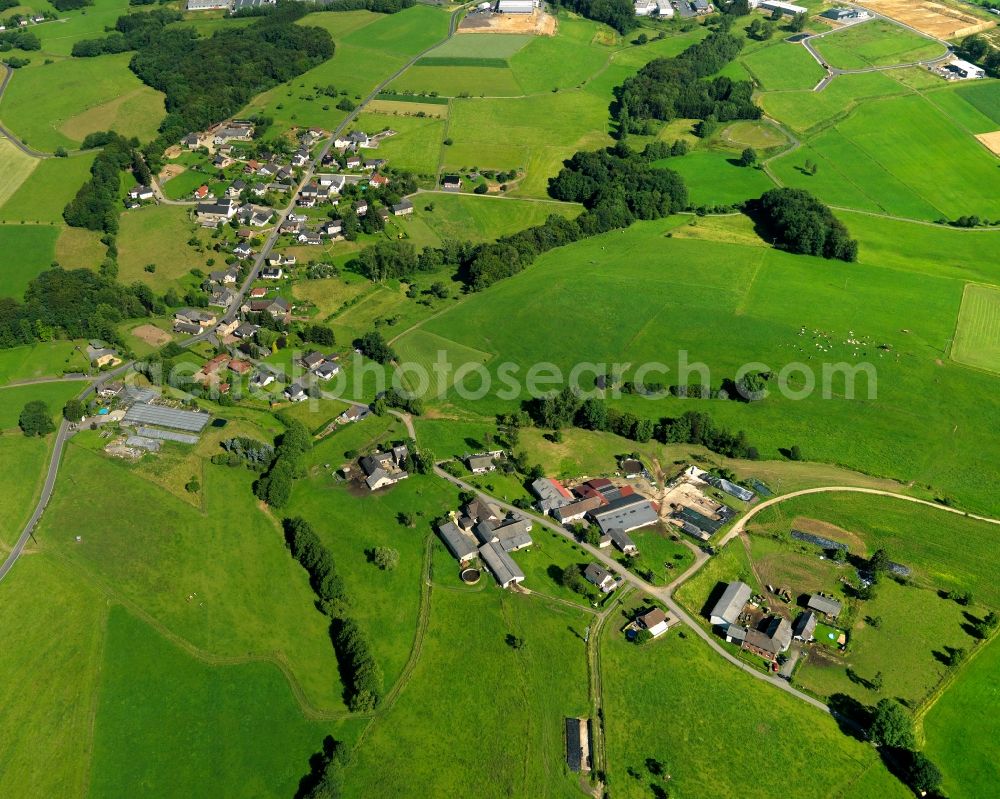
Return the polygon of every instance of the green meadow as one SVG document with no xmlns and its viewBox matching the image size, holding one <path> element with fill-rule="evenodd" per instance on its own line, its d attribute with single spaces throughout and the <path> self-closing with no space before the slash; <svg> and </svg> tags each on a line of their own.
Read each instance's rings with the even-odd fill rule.
<svg viewBox="0 0 1000 799">
<path fill-rule="evenodd" d="M 80 348 L 83 342 L 59 340 L 0 350 L 0 386 L 10 382 L 45 377 L 59 376 L 66 372 L 84 372 L 90 367 Z"/>
<path fill-rule="evenodd" d="M 0 458 L 9 474 L 18 476 L 0 497 L 0 544 L 11 545 L 19 536 L 32 513 L 46 473 L 52 441 L 48 439 L 28 438 L 18 433 L 0 436 Z"/>
<path fill-rule="evenodd" d="M 575 204 L 541 200 L 519 199 L 497 196 L 437 192 L 432 194 L 421 195 L 414 199 L 415 210 L 412 218 L 402 224 L 424 224 L 439 241 L 452 240 L 489 241 L 544 222 L 547 217 L 554 214 L 571 218 L 579 214 L 582 208 Z"/>
<path fill-rule="evenodd" d="M 420 330 L 494 356 L 490 364 L 512 360 L 524 374 L 530 364 L 552 361 L 566 371 L 576 363 L 664 362 L 671 371 L 651 379 L 675 382 L 682 350 L 690 363 L 705 363 L 716 387 L 744 363 L 761 362 L 778 371 L 793 361 L 813 366 L 815 385 L 823 386 L 824 363 L 871 364 L 856 375 L 853 400 L 842 371 L 827 370 L 827 388 L 794 400 L 776 395 L 754 404 L 626 397 L 617 404 L 646 417 L 675 416 L 689 409 L 705 410 L 728 429 L 744 429 L 765 458 L 779 458 L 779 449 L 798 443 L 807 459 L 833 463 L 876 475 L 915 480 L 980 509 L 996 504 L 983 484 L 965 479 L 970 470 L 986 471 L 998 454 L 982 433 L 997 422 L 995 409 L 983 401 L 991 390 L 989 377 L 948 362 L 946 348 L 957 318 L 965 281 L 954 278 L 953 266 L 982 264 L 973 243 L 952 253 L 951 264 L 934 272 L 930 263 L 920 262 L 920 271 L 908 271 L 901 256 L 888 266 L 865 249 L 864 227 L 855 231 L 862 239 L 859 264 L 834 263 L 768 249 L 738 218 L 703 229 L 697 219 L 648 222 L 551 251 L 525 271 L 427 321 Z M 467 402 L 454 394 L 448 401 L 484 416 L 513 407 L 491 397 Z M 431 359 L 437 350 L 418 342 L 412 347 Z M 806 385 L 789 371 L 790 387 L 797 392 Z M 642 291 L 620 292 L 621 285 L 642 286 Z M 552 315 L 554 297 L 559 297 L 559 315 Z M 463 360 L 456 349 L 455 366 Z"/>
<path fill-rule="evenodd" d="M 62 21 L 56 24 L 43 24 L 33 29 L 41 42 L 43 53 L 69 57 L 74 43 L 83 39 L 104 37 L 107 28 L 114 26 L 118 17 L 129 12 L 128 0 L 94 0 L 93 4 L 80 10 L 57 14 Z"/>
<path fill-rule="evenodd" d="M 42 160 L 0 208 L 0 222 L 33 222 L 39 224 L 61 224 L 63 211 L 68 202 L 73 199 L 82 184 L 88 179 L 90 167 L 93 160 L 93 154 L 83 154 L 67 158 L 54 158 Z"/>
<path fill-rule="evenodd" d="M 955 799 L 974 799 L 988 794 L 1000 780 L 1000 769 L 996 760 L 994 743 L 1000 733 L 1000 718 L 996 712 L 998 693 L 996 675 L 1000 666 L 1000 648 L 995 639 L 963 669 L 958 680 L 946 690 L 922 719 L 926 751 L 944 773 L 944 790 Z"/>
<path fill-rule="evenodd" d="M 588 714 L 587 671 L 582 638 L 591 616 L 533 597 L 510 595 L 487 583 L 471 589 L 457 587 L 453 573 L 442 579 L 436 572 L 430 596 L 430 618 L 415 667 L 398 699 L 370 727 L 346 777 L 345 794 L 372 797 L 399 797 L 417 785 L 430 796 L 532 797 L 578 797 L 576 781 L 564 768 L 564 717 Z M 504 640 L 509 633 L 525 641 L 521 649 L 512 649 Z"/>
<path fill-rule="evenodd" d="M 985 82 L 962 85 L 956 91 L 962 98 L 999 126 L 1000 126 L 1000 83 L 989 81 Z"/>
<path fill-rule="evenodd" d="M 6 253 L 5 263 L 0 268 L 0 296 L 14 297 L 21 300 L 29 282 L 41 272 L 49 267 L 54 259 L 56 240 L 59 234 L 59 228 L 45 225 L 8 225 L 0 225 L 0 251 Z"/>
<path fill-rule="evenodd" d="M 1000 288 L 969 283 L 965 288 L 951 355 L 958 362 L 996 372 L 1000 372 Z"/>
<path fill-rule="evenodd" d="M 88 133 L 112 129 L 126 136 L 137 136 L 142 140 L 152 139 L 164 114 L 163 95 L 143 85 L 128 68 L 131 52 L 94 58 L 58 60 L 48 64 L 39 62 L 17 71 L 0 102 L 0 118 L 9 129 L 37 150 L 52 151 L 57 147 L 76 148 Z"/>
<path fill-rule="evenodd" d="M 765 91 L 810 90 L 825 76 L 825 72 L 802 45 L 779 41 L 770 46 L 755 50 L 742 57 L 740 61 Z"/>
<path fill-rule="evenodd" d="M 39 526 L 37 537 L 95 583 L 112 587 L 115 595 L 145 616 L 152 617 L 165 633 L 204 660 L 229 662 L 262 661 L 281 668 L 303 706 L 336 713 L 343 709 L 336 662 L 329 639 L 327 620 L 316 609 L 305 571 L 289 556 L 277 522 L 260 511 L 249 488 L 253 477 L 247 470 L 209 465 L 203 458 L 217 451 L 214 441 L 243 432 L 232 425 L 204 436 L 199 454 L 183 444 L 165 448 L 158 456 L 132 466 L 94 451 L 106 443 L 94 434 L 75 437 L 64 455 L 59 486 Z M 114 485 L 98 505 L 89 499 L 94 485 Z M 132 518 L 141 507 L 141 523 L 124 526 L 108 524 L 108 519 Z M 204 487 L 194 496 L 185 491 L 182 485 L 195 475 Z M 269 440 L 265 433 L 250 426 L 245 432 Z"/>
<path fill-rule="evenodd" d="M 353 124 L 359 129 L 374 133 L 388 127 L 396 130 L 398 134 L 382 141 L 377 149 L 365 152 L 372 157 L 385 158 L 393 168 L 409 171 L 415 174 L 436 176 L 447 122 L 441 119 L 426 117 L 398 116 L 386 114 L 362 113 Z"/>
<path fill-rule="evenodd" d="M 19 416 L 24 405 L 29 401 L 38 400 L 45 402 L 51 411 L 53 420 L 57 424 L 62 415 L 63 406 L 67 400 L 77 395 L 87 384 L 83 381 L 66 381 L 23 385 L 0 388 L 0 431 L 13 430 L 20 436 L 20 431 L 16 430 Z"/>
<path fill-rule="evenodd" d="M 888 66 L 911 63 L 943 56 L 947 50 L 942 44 L 885 19 L 875 19 L 861 24 L 852 25 L 847 28 L 814 40 L 815 47 L 831 66 L 842 69 L 861 69 L 872 66 Z"/>
<path fill-rule="evenodd" d="M 196 266 L 208 271 L 205 260 L 217 253 L 199 253 L 187 243 L 193 236 L 199 237 L 199 228 L 190 220 L 188 208 L 182 206 L 158 205 L 127 211 L 121 215 L 118 239 L 119 278 L 126 283 L 141 280 L 159 293 L 175 285 Z M 152 263 L 157 268 L 152 273 L 145 271 L 145 267 Z M 220 256 L 216 263 L 223 262 Z"/>
<path fill-rule="evenodd" d="M 739 795 L 767 796 L 782 793 L 793 783 L 795 797 L 864 796 L 905 797 L 911 794 L 885 769 L 874 749 L 844 734 L 832 718 L 773 687 L 765 685 L 723 661 L 692 633 L 680 628 L 640 647 L 626 641 L 619 629 L 625 621 L 615 612 L 604 626 L 601 639 L 605 730 L 609 776 L 607 788 L 615 797 L 648 797 L 652 786 L 675 795 L 722 799 Z M 659 776 L 649 769 L 651 759 L 659 762 L 664 773 Z M 862 779 L 867 789 L 859 794 L 854 786 Z M 731 766 L 720 768 L 720 757 Z"/>
<path fill-rule="evenodd" d="M 118 605 L 109 613 L 93 735 L 90 794 L 119 797 L 140 791 L 162 796 L 183 797 L 202 792 L 223 796 L 237 783 L 243 795 L 286 797 L 294 792 L 312 756 L 332 727 L 329 722 L 305 719 L 281 671 L 270 663 L 247 663 L 236 665 L 211 665 L 198 660 Z"/>
<path fill-rule="evenodd" d="M 848 116 L 807 139 L 805 146 L 770 163 L 774 172 L 785 184 L 810 190 L 830 204 L 878 211 L 898 216 L 932 220 L 976 214 L 990 218 L 1000 214 L 1000 199 L 996 191 L 996 157 L 986 151 L 974 138 L 918 95 L 867 101 Z M 802 167 L 807 158 L 819 165 L 817 175 L 806 174 Z M 940 157 L 945 150 L 949 157 Z"/>
<path fill-rule="evenodd" d="M 738 164 L 738 157 L 733 151 L 699 150 L 682 157 L 667 159 L 659 163 L 681 175 L 687 184 L 690 204 L 694 206 L 709 206 L 740 203 L 748 199 L 755 198 L 774 187 L 774 183 L 763 170 L 752 167 L 743 167 Z"/>
</svg>

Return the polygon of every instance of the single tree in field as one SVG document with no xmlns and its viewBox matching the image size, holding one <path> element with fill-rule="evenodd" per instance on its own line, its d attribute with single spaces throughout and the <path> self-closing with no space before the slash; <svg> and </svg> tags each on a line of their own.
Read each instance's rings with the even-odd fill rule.
<svg viewBox="0 0 1000 799">
<path fill-rule="evenodd" d="M 879 548 L 873 553 L 868 562 L 869 570 L 873 576 L 877 578 L 883 575 L 889 568 L 891 563 L 887 551 L 883 548 Z"/>
<path fill-rule="evenodd" d="M 63 411 L 63 417 L 69 421 L 78 422 L 85 416 L 85 410 L 82 402 L 77 399 L 70 399 L 65 405 Z"/>
<path fill-rule="evenodd" d="M 373 549 L 372 556 L 372 561 L 382 570 L 391 571 L 398 565 L 399 559 L 399 552 L 393 548 L 380 546 Z"/>
<path fill-rule="evenodd" d="M 757 152 L 751 147 L 747 147 L 742 153 L 739 162 L 742 167 L 749 167 L 755 165 L 758 160 Z"/>
<path fill-rule="evenodd" d="M 869 737 L 876 745 L 906 749 L 912 749 L 915 743 L 914 727 L 912 718 L 902 705 L 894 699 L 883 698 L 876 706 L 869 732 Z"/>
<path fill-rule="evenodd" d="M 38 400 L 34 400 L 25 404 L 19 417 L 19 426 L 25 436 L 43 436 L 54 431 L 55 426 L 51 418 L 51 414 L 45 402 Z"/>
</svg>

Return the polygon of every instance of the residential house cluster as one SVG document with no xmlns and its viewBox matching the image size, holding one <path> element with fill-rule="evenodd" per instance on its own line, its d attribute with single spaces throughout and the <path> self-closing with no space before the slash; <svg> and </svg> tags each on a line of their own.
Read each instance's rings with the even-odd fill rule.
<svg viewBox="0 0 1000 799">
<path fill-rule="evenodd" d="M 655 524 L 659 519 L 659 510 L 656 504 L 639 494 L 630 486 L 618 486 L 606 478 L 596 478 L 585 482 L 569 490 L 558 481 L 550 478 L 540 478 L 532 483 L 531 489 L 538 499 L 537 506 L 542 512 L 551 515 L 564 525 L 586 520 L 598 526 L 601 532 L 601 546 L 615 545 L 619 550 L 628 555 L 638 554 L 638 548 L 628 533 Z"/>
<path fill-rule="evenodd" d="M 324 354 L 317 351 L 311 351 L 301 358 L 301 364 L 314 376 L 318 379 L 323 381 L 330 380 L 340 372 L 340 367 L 338 363 L 338 356 L 334 354 Z"/>
<path fill-rule="evenodd" d="M 524 581 L 524 573 L 513 559 L 511 553 L 532 545 L 533 541 L 530 534 L 534 525 L 529 517 L 513 513 L 505 513 L 498 507 L 480 498 L 476 498 L 466 504 L 455 514 L 455 518 L 438 526 L 438 533 L 448 550 L 463 567 L 478 557 L 492 573 L 501 587 L 506 588 Z"/>
</svg>

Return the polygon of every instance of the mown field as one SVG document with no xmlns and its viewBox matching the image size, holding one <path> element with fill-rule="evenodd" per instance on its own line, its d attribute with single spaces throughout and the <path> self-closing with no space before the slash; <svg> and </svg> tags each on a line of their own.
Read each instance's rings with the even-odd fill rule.
<svg viewBox="0 0 1000 799">
<path fill-rule="evenodd" d="M 17 223 L 32 222 L 39 224 L 61 224 L 63 211 L 66 205 L 75 195 L 81 185 L 88 179 L 90 167 L 93 160 L 93 154 L 83 154 L 75 157 L 45 159 L 40 162 L 0 208 L 0 221 Z"/>
<path fill-rule="evenodd" d="M 953 334 L 964 285 L 953 267 L 984 268 L 976 248 L 986 239 L 963 239 L 957 231 L 947 266 L 917 256 L 912 272 L 906 267 L 907 240 L 896 238 L 897 256 L 883 257 L 889 234 L 869 254 L 865 244 L 868 231 L 882 222 L 852 217 L 851 228 L 861 239 L 861 261 L 853 265 L 793 256 L 766 248 L 738 218 L 713 222 L 713 228 L 675 219 L 645 223 L 549 252 L 524 272 L 428 321 L 420 331 L 493 355 L 490 366 L 509 360 L 518 365 L 522 379 L 530 364 L 553 361 L 565 374 L 576 363 L 664 362 L 671 370 L 650 378 L 675 383 L 682 351 L 689 363 L 706 363 L 715 386 L 746 362 L 763 362 L 776 371 L 795 361 L 812 368 L 817 387 L 823 385 L 823 363 L 871 364 L 876 377 L 875 399 L 859 372 L 854 400 L 846 399 L 847 381 L 828 369 L 826 399 L 820 389 L 801 399 L 773 396 L 756 404 L 625 398 L 618 404 L 646 417 L 674 416 L 690 409 L 706 411 L 728 429 L 745 429 L 764 458 L 780 458 L 779 449 L 798 443 L 807 459 L 830 462 L 877 475 L 913 480 L 981 509 L 996 506 L 985 485 L 966 479 L 968 472 L 987 472 L 997 455 L 984 432 L 997 422 L 993 407 L 983 399 L 991 392 L 990 377 L 949 363 L 945 347 Z M 513 406 L 488 397 L 477 401 L 451 396 L 449 402 L 483 417 Z M 805 386 L 800 375 L 789 384 L 797 390 Z M 559 315 L 552 312 L 555 297 L 559 298 Z M 621 285 L 643 288 L 623 293 Z"/>
<path fill-rule="evenodd" d="M 736 796 L 774 796 L 794 784 L 795 797 L 905 797 L 911 794 L 887 771 L 872 748 L 844 734 L 829 716 L 774 688 L 761 683 L 722 660 L 690 632 L 671 631 L 662 639 L 640 646 L 628 643 L 618 629 L 624 622 L 616 612 L 608 621 L 602 634 L 602 670 L 604 674 L 606 742 L 609 771 L 608 790 L 618 797 L 648 797 L 654 787 L 678 795 L 708 799 Z M 650 758 L 662 765 L 662 777 L 650 769 Z M 722 755 L 737 768 L 719 768 Z"/>
<path fill-rule="evenodd" d="M 224 264 L 224 254 L 199 253 L 187 243 L 193 236 L 200 237 L 199 228 L 190 220 L 188 207 L 160 205 L 124 212 L 120 218 L 120 231 L 118 235 L 118 249 L 119 279 L 126 283 L 141 280 L 159 293 L 173 286 L 195 266 L 207 271 L 213 268 L 206 265 L 207 258 L 215 255 L 217 264 Z M 146 272 L 145 266 L 155 264 L 155 272 Z"/>
<path fill-rule="evenodd" d="M 377 149 L 366 151 L 366 157 L 386 158 L 392 168 L 409 171 L 419 175 L 436 176 L 446 127 L 445 120 L 429 117 L 401 116 L 365 112 L 361 114 L 353 124 L 357 129 L 372 133 L 378 132 L 386 128 L 392 128 L 398 134 L 382 141 Z"/>
<path fill-rule="evenodd" d="M 13 381 L 61 375 L 65 372 L 82 372 L 87 370 L 89 366 L 85 357 L 79 349 L 84 343 L 75 341 L 54 341 L 0 350 L 0 386 Z"/>
<path fill-rule="evenodd" d="M 0 172 L 0 208 L 4 205 L 31 173 L 37 165 L 38 161 L 25 154 L 6 138 L 0 138 L 0 164 L 2 168 Z"/>
<path fill-rule="evenodd" d="M 815 47 L 831 66 L 841 69 L 861 69 L 871 66 L 887 66 L 912 63 L 945 55 L 946 50 L 942 44 L 887 20 L 874 19 L 819 38 L 814 41 Z"/>
<path fill-rule="evenodd" d="M 996 675 L 1000 665 L 1000 646 L 994 641 L 963 670 L 958 680 L 948 688 L 922 719 L 927 754 L 938 764 L 944 775 L 944 790 L 955 799 L 976 799 L 989 793 L 1000 780 L 1000 775 L 993 744 L 1000 732 L 996 710 L 998 695 Z"/>
<path fill-rule="evenodd" d="M 995 372 L 1000 372 L 1000 288 L 970 283 L 966 287 L 963 297 L 955 338 L 952 348 L 952 358 L 958 362 Z"/>
<path fill-rule="evenodd" d="M 0 296 L 14 297 L 20 300 L 28 283 L 42 271 L 50 267 L 55 255 L 56 240 L 59 234 L 59 228 L 46 225 L 7 225 L 0 225 L 0 251 L 7 253 L 3 264 L 0 268 Z"/>
<path fill-rule="evenodd" d="M 803 147 L 772 162 L 772 170 L 787 185 L 808 189 L 830 204 L 928 220 L 974 214 L 991 218 L 1000 214 L 1000 203 L 996 190 L 996 157 L 986 151 L 972 136 L 918 95 L 873 100 L 863 104 L 843 119 L 807 139 Z M 818 165 L 817 175 L 807 175 L 802 168 L 808 158 Z"/>
<path fill-rule="evenodd" d="M 64 20 L 56 24 L 46 23 L 32 29 L 41 41 L 43 53 L 69 57 L 73 43 L 82 39 L 102 37 L 106 32 L 106 28 L 113 27 L 118 17 L 129 12 L 128 0 L 96 0 L 92 5 L 77 11 L 59 12 L 59 17 Z"/>
<path fill-rule="evenodd" d="M 18 432 L 0 436 L 0 457 L 9 474 L 17 475 L 0 497 L 0 544 L 9 546 L 17 539 L 30 517 L 42 485 L 47 468 L 52 439 L 28 438 Z"/>
<path fill-rule="evenodd" d="M 13 386 L 0 388 L 0 431 L 14 430 L 17 426 L 20 413 L 26 403 L 33 400 L 45 401 L 52 413 L 52 418 L 56 423 L 61 417 L 65 402 L 80 392 L 87 385 L 82 381 L 67 381 Z M 21 435 L 18 429 L 15 434 Z"/>
<path fill-rule="evenodd" d="M 128 68 L 131 52 L 94 58 L 60 60 L 47 64 L 40 61 L 17 71 L 4 94 L 0 109 L 0 118 L 10 130 L 36 149 L 50 152 L 60 146 L 70 149 L 78 146 L 88 133 L 112 129 L 126 136 L 137 136 L 144 141 L 152 138 L 164 114 L 163 95 L 144 85 Z"/>
<path fill-rule="evenodd" d="M 755 50 L 742 57 L 740 61 L 758 82 L 764 91 L 811 90 L 826 74 L 822 68 L 802 45 L 779 41 L 769 46 Z"/>
</svg>

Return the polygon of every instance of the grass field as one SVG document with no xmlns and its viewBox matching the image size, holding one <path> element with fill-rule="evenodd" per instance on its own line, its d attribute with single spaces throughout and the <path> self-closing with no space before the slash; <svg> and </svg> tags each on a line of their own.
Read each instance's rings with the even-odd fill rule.
<svg viewBox="0 0 1000 799">
<path fill-rule="evenodd" d="M 477 166 L 483 169 L 526 169 L 526 177 L 511 193 L 518 196 L 547 197 L 547 179 L 558 173 L 564 160 L 580 149 L 593 149 L 611 143 L 607 130 L 607 100 L 583 92 L 550 94 L 516 99 L 470 99 L 453 102 L 448 132 L 455 144 L 444 151 L 444 168 L 454 170 Z M 504 140 L 498 143 L 496 131 L 505 130 Z"/>
<path fill-rule="evenodd" d="M 36 149 L 51 151 L 59 146 L 75 148 L 88 133 L 112 129 L 126 136 L 137 136 L 144 141 L 152 138 L 164 114 L 163 95 L 147 87 L 128 69 L 129 53 L 92 58 L 59 60 L 46 65 L 40 61 L 17 71 L 0 102 L 0 118 L 9 129 Z"/>
<path fill-rule="evenodd" d="M 0 650 L 0 697 L 4 706 L 2 755 L 5 766 L 0 772 L 0 793 L 7 796 L 37 797 L 48 796 L 79 797 L 87 795 L 89 755 L 98 690 L 98 676 L 102 665 L 106 601 L 101 592 L 51 556 L 36 554 L 22 558 L 0 585 L 0 598 L 6 611 L 2 625 L 4 645 Z M 43 691 L 24 691 L 25 684 L 45 684 Z"/>
<path fill-rule="evenodd" d="M 113 27 L 118 17 L 129 12 L 128 0 L 95 0 L 94 4 L 79 11 L 65 13 L 59 12 L 59 18 L 66 20 L 55 24 L 44 24 L 32 29 L 41 41 L 43 53 L 47 53 L 69 57 L 73 43 L 82 39 L 104 37 L 107 27 Z"/>
<path fill-rule="evenodd" d="M 16 429 L 21 411 L 26 403 L 33 400 L 45 401 L 52 413 L 53 421 L 58 422 L 62 415 L 62 410 L 66 401 L 80 392 L 87 385 L 82 381 L 68 381 L 7 387 L 0 389 L 0 431 Z M 20 436 L 20 430 L 15 433 Z"/>
<path fill-rule="evenodd" d="M 59 230 L 55 246 L 55 259 L 64 268 L 78 268 L 82 267 L 95 268 L 99 265 L 106 255 L 106 247 L 100 240 L 101 233 L 82 228 L 73 228 L 64 225 Z"/>
<path fill-rule="evenodd" d="M 961 97 L 1000 127 L 1000 84 L 991 81 L 980 84 L 964 85 L 958 88 L 957 92 Z"/>
<path fill-rule="evenodd" d="M 690 632 L 670 632 L 664 639 L 641 646 L 627 643 L 618 629 L 623 622 L 616 612 L 607 622 L 601 639 L 609 790 L 615 797 L 649 797 L 651 786 L 675 795 L 708 799 L 738 796 L 772 796 L 784 792 L 792 779 L 796 798 L 843 796 L 857 780 L 865 778 L 873 791 L 865 796 L 905 797 L 911 794 L 884 769 L 874 749 L 843 734 L 829 716 L 731 667 Z M 650 757 L 660 762 L 670 781 L 653 775 L 646 765 Z M 738 768 L 720 768 L 719 757 L 721 753 Z M 623 679 L 627 675 L 643 679 Z"/>
<path fill-rule="evenodd" d="M 857 24 L 815 40 L 814 45 L 826 61 L 836 69 L 860 69 L 871 66 L 888 66 L 911 63 L 944 55 L 945 47 L 939 43 L 884 19 L 875 19 L 861 24 Z"/>
<path fill-rule="evenodd" d="M 0 138 L 0 192 L 0 209 L 5 204 L 32 172 L 39 162 L 25 154 L 6 138 Z"/>
<path fill-rule="evenodd" d="M 591 616 L 530 597 L 508 595 L 487 584 L 479 590 L 451 589 L 456 577 L 447 574 L 447 586 L 431 589 L 431 614 L 418 663 L 395 705 L 372 726 L 347 776 L 345 794 L 372 797 L 399 797 L 418 784 L 429 796 L 530 797 L 572 797 L 580 794 L 574 780 L 564 768 L 563 721 L 566 716 L 587 715 L 587 675 L 582 636 Z M 515 651 L 504 642 L 507 633 L 523 638 L 525 646 Z M 447 675 L 447 689 L 442 689 L 442 676 Z M 442 582 L 435 573 L 435 586 Z"/>
<path fill-rule="evenodd" d="M 943 217 L 953 219 L 961 215 L 976 214 L 990 218 L 1000 214 L 995 175 L 996 158 L 979 145 L 975 139 L 918 95 L 877 100 L 863 104 L 846 118 L 808 139 L 804 147 L 771 163 L 776 175 L 788 185 L 809 189 L 828 203 L 884 212 L 900 216 L 934 220 Z M 806 175 L 800 168 L 806 158 L 818 163 L 818 175 Z M 948 152 L 947 160 L 940 157 L 943 146 Z M 899 147 L 897 142 L 906 140 L 907 147 Z"/>
<path fill-rule="evenodd" d="M 17 475 L 0 497 L 0 544 L 9 546 L 17 539 L 31 515 L 47 469 L 50 447 L 52 443 L 51 439 L 28 438 L 18 433 L 0 436 L 0 457 L 10 475 Z"/>
<path fill-rule="evenodd" d="M 811 89 L 824 77 L 825 72 L 802 45 L 778 41 L 770 46 L 755 50 L 740 59 L 750 73 L 758 82 L 764 91 L 802 90 Z"/>
<path fill-rule="evenodd" d="M 200 254 L 187 244 L 192 235 L 197 235 L 199 228 L 189 219 L 187 207 L 160 205 L 149 206 L 122 214 L 118 239 L 119 279 L 128 284 L 138 279 L 160 293 L 173 286 L 195 266 L 207 271 L 206 259 L 217 253 Z M 154 273 L 147 273 L 144 267 L 151 263 L 157 265 Z M 221 263 L 223 258 L 217 257 L 216 263 Z"/>
<path fill-rule="evenodd" d="M 995 372 L 1000 372 L 1000 288 L 970 283 L 965 288 L 951 355 L 957 362 Z"/>
<path fill-rule="evenodd" d="M 89 365 L 78 347 L 82 342 L 66 341 L 54 341 L 0 350 L 0 386 L 13 381 L 60 375 L 66 372 L 86 371 Z"/>
<path fill-rule="evenodd" d="M 91 153 L 63 159 L 57 158 L 42 160 L 0 208 L 0 222 L 35 222 L 41 224 L 62 224 L 62 211 L 89 176 L 89 170 L 94 157 Z"/>
<path fill-rule="evenodd" d="M 544 222 L 549 215 L 575 217 L 582 209 L 577 204 L 522 199 L 486 197 L 472 194 L 435 193 L 418 197 L 414 199 L 415 209 L 413 219 L 422 222 L 441 240 L 489 241 Z M 433 211 L 426 210 L 429 204 L 433 204 Z"/>
<path fill-rule="evenodd" d="M 865 552 L 858 552 L 856 544 L 851 546 L 852 554 L 865 555 L 880 547 L 887 548 L 890 558 L 911 568 L 914 581 L 927 587 L 973 591 L 977 601 L 991 607 L 1000 607 L 1000 591 L 986 575 L 1000 562 L 994 546 L 997 526 L 901 500 L 862 494 L 834 493 L 793 498 L 763 511 L 750 522 L 749 528 L 786 532 L 800 519 L 810 519 L 833 523 L 855 535 L 864 544 Z"/>
<path fill-rule="evenodd" d="M 731 152 L 707 150 L 701 150 L 690 153 L 684 157 L 667 159 L 658 163 L 682 175 L 688 188 L 689 202 L 694 206 L 710 206 L 740 203 L 748 199 L 758 197 L 769 189 L 774 187 L 774 183 L 765 172 L 756 168 L 739 166 L 737 157 Z"/>
<path fill-rule="evenodd" d="M 432 92 L 444 97 L 488 96 L 493 97 L 518 97 L 524 93 L 510 69 L 505 65 L 488 65 L 477 63 L 442 65 L 425 63 L 423 59 L 390 84 L 389 90 L 407 92 Z"/>
<path fill-rule="evenodd" d="M 294 298 L 310 302 L 316 306 L 316 320 L 322 320 L 342 306 L 346 302 L 361 294 L 372 287 L 370 283 L 356 275 L 347 274 L 341 277 L 329 278 L 317 280 L 302 280 L 295 283 L 293 289 Z"/>
<path fill-rule="evenodd" d="M 22 298 L 28 283 L 42 271 L 49 268 L 55 256 L 55 246 L 59 228 L 53 226 L 33 225 L 0 225 L 0 251 L 8 254 L 0 268 L 0 296 Z"/>
<path fill-rule="evenodd" d="M 94 729 L 91 795 L 112 796 L 148 792 L 160 796 L 182 797 L 205 791 L 222 796 L 237 782 L 242 794 L 258 796 L 287 796 L 293 793 L 302 775 L 308 770 L 308 760 L 330 730 L 331 723 L 304 719 L 281 672 L 269 662 L 217 667 L 201 663 L 123 609 L 115 606 L 108 617 L 104 659 L 100 672 L 100 697 Z"/>
<path fill-rule="evenodd" d="M 923 730 L 926 737 L 926 752 L 941 769 L 944 775 L 944 791 L 955 799 L 977 799 L 988 794 L 1000 780 L 1000 768 L 995 757 L 993 743 L 1000 734 L 1000 717 L 996 712 L 998 693 L 996 675 L 1000 669 L 1000 646 L 995 640 L 974 659 L 923 718 Z"/>
<path fill-rule="evenodd" d="M 93 434 L 75 437 L 64 456 L 59 485 L 36 535 L 89 578 L 112 587 L 118 597 L 151 617 L 170 634 L 204 655 L 239 659 L 249 657 L 281 664 L 302 698 L 313 707 L 336 711 L 343 709 L 337 666 L 329 638 L 327 621 L 314 607 L 313 595 L 303 569 L 289 556 L 277 524 L 259 511 L 249 488 L 253 477 L 247 470 L 207 465 L 202 457 L 214 454 L 218 439 L 245 432 L 269 441 L 271 434 L 231 423 L 227 428 L 207 434 L 196 451 L 182 445 L 164 448 L 161 456 L 132 467 L 93 451 L 105 443 Z M 134 517 L 137 508 L 143 508 L 141 523 L 127 526 L 108 524 L 108 519 Z M 181 486 L 194 474 L 204 487 L 193 499 Z M 90 501 L 94 486 L 115 486 L 103 495 L 100 504 Z"/>
<path fill-rule="evenodd" d="M 440 156 L 446 123 L 440 119 L 426 117 L 422 118 L 384 114 L 362 113 L 354 124 L 361 130 L 376 132 L 388 127 L 398 131 L 396 135 L 382 141 L 377 149 L 369 152 L 374 157 L 385 158 L 393 168 L 409 171 L 419 175 L 436 175 Z"/>
<path fill-rule="evenodd" d="M 429 57 L 463 57 L 508 59 L 537 38 L 527 34 L 476 34 L 474 35 L 456 35 L 429 53 Z"/>
<path fill-rule="evenodd" d="M 846 385 L 840 377 L 830 381 L 826 400 L 820 390 L 799 401 L 774 396 L 760 403 L 694 402 L 626 397 L 618 405 L 653 419 L 702 409 L 730 430 L 746 430 L 764 458 L 780 458 L 778 449 L 799 442 L 807 459 L 837 464 L 876 475 L 912 480 L 982 509 L 996 507 L 985 486 L 965 479 L 970 470 L 988 471 L 999 453 L 980 433 L 997 422 L 996 409 L 983 399 L 991 393 L 990 377 L 948 362 L 944 349 L 953 333 L 965 280 L 954 279 L 952 267 L 980 264 L 975 239 L 959 245 L 936 273 L 930 260 L 917 260 L 920 272 L 907 271 L 903 255 L 887 266 L 865 252 L 864 224 L 855 232 L 862 238 L 860 263 L 848 266 L 788 255 L 744 240 L 742 218 L 712 223 L 737 235 L 733 242 L 683 238 L 675 220 L 644 223 L 547 253 L 525 272 L 467 300 L 422 325 L 422 332 L 494 355 L 489 367 L 508 359 L 519 365 L 521 379 L 529 365 L 549 361 L 562 367 L 564 376 L 575 363 L 667 363 L 666 381 L 675 381 L 681 350 L 688 361 L 706 363 L 714 386 L 745 362 L 764 362 L 776 370 L 795 360 L 814 364 L 821 384 L 821 357 L 832 363 L 871 363 L 877 376 L 877 398 L 870 399 L 862 377 L 856 386 L 856 400 L 845 399 Z M 450 403 L 483 417 L 514 407 L 490 396 L 478 401 L 449 397 Z M 621 285 L 643 286 L 641 291 L 620 292 Z M 552 315 L 553 297 L 559 297 L 560 314 Z"/>
</svg>

